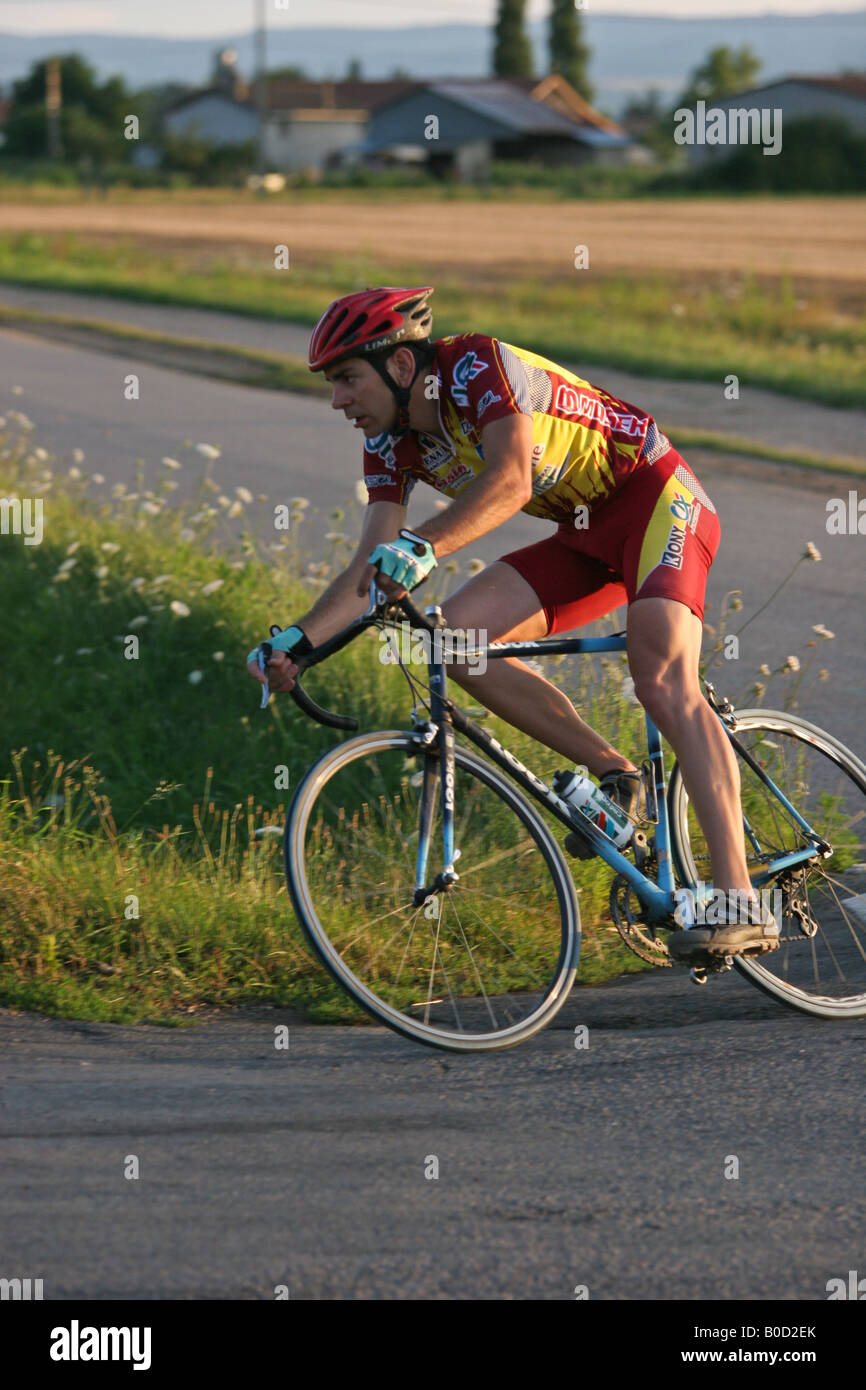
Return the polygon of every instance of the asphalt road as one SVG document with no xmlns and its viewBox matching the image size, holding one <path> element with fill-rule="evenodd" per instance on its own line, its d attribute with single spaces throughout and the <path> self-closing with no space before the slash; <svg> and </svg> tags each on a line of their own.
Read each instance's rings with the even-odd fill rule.
<svg viewBox="0 0 866 1390">
<path fill-rule="evenodd" d="M 295 1299 L 569 1299 L 584 1284 L 591 1300 L 826 1300 L 826 1281 L 862 1267 L 866 1194 L 861 1130 L 864 1022 L 825 1023 L 788 1012 L 731 974 L 697 990 L 684 975 L 668 971 L 576 991 L 546 1033 L 514 1050 L 477 1058 L 434 1053 L 381 1029 L 290 1026 L 288 1051 L 274 1047 L 274 1027 L 287 1019 L 276 1009 L 181 1031 L 70 1023 L 1 1013 L 0 1194 L 1 1276 L 44 1278 L 44 1298 L 272 1299 L 279 1284 Z M 578 1023 L 588 1027 L 588 1050 L 573 1047 Z M 132 1154 L 140 1177 L 125 1178 Z M 436 1156 L 439 1178 L 424 1177 Z"/>
</svg>

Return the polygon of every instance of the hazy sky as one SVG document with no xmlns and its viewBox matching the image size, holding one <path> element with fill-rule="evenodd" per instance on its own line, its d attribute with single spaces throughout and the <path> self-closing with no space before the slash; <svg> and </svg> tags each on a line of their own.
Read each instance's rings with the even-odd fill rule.
<svg viewBox="0 0 866 1390">
<path fill-rule="evenodd" d="M 143 5 L 124 0 L 0 0 L 0 30 L 28 33 L 81 32 L 109 32 L 177 37 L 217 35 L 249 30 L 258 0 L 149 0 Z M 395 26 L 456 21 L 487 23 L 496 12 L 496 0 L 262 0 L 267 10 L 269 24 L 279 28 L 336 25 L 343 27 Z M 586 0 L 585 10 L 597 14 L 667 15 L 680 17 L 751 16 L 769 13 L 808 15 L 848 12 L 866 8 L 866 0 L 717 0 Z M 528 13 L 532 19 L 548 14 L 550 0 L 529 0 Z"/>
</svg>

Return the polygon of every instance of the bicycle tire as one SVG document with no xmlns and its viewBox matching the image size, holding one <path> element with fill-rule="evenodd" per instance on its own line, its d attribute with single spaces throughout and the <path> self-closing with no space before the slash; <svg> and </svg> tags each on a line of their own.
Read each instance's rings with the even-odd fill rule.
<svg viewBox="0 0 866 1390">
<path fill-rule="evenodd" d="M 562 1007 L 574 982 L 580 949 L 580 920 L 574 885 L 555 837 L 525 796 L 493 766 L 460 746 L 455 746 L 455 767 L 477 779 L 515 814 L 541 854 L 553 885 L 560 916 L 560 937 L 556 966 L 540 1003 L 518 1023 L 483 1033 L 438 1027 L 406 1014 L 370 989 L 346 963 L 322 923 L 311 892 L 307 868 L 307 835 L 312 813 L 326 786 L 341 770 L 359 759 L 388 752 L 402 752 L 407 759 L 419 756 L 418 745 L 406 731 L 380 731 L 346 740 L 322 756 L 300 782 L 288 811 L 284 837 L 284 859 L 289 894 L 301 928 L 316 957 L 347 994 L 372 1017 L 403 1036 L 426 1045 L 454 1052 L 476 1052 L 497 1050 L 521 1043 L 542 1030 Z M 467 867 L 462 859 L 459 866 L 464 873 Z"/>
<path fill-rule="evenodd" d="M 864 987 L 855 993 L 836 996 L 820 992 L 813 993 L 793 981 L 781 979 L 777 972 L 782 964 L 779 959 L 785 949 L 813 939 L 803 935 L 803 942 L 787 934 L 784 922 L 778 922 L 783 939 L 780 949 L 761 957 L 735 957 L 734 966 L 743 977 L 770 996 L 789 1007 L 827 1020 L 866 1016 L 866 956 L 863 965 Z M 857 833 L 862 837 L 866 822 L 866 765 L 840 741 L 804 719 L 783 712 L 757 709 L 735 710 L 735 736 L 759 731 L 792 738 L 823 756 L 848 782 L 853 805 L 863 796 L 863 805 L 848 822 L 852 825 L 863 822 Z M 678 762 L 673 765 L 668 791 L 668 806 L 674 867 L 683 886 L 694 886 L 702 877 L 692 850 L 688 818 L 689 801 Z M 843 868 L 840 873 L 848 873 L 849 881 L 836 880 L 852 896 L 841 903 L 861 899 L 866 907 L 866 877 Z M 824 861 L 817 861 L 803 882 L 817 884 L 825 874 Z M 784 786 L 779 788 L 808 821 L 815 815 L 797 806 L 797 796 Z M 862 956 L 866 940 L 866 917 L 857 949 Z M 852 913 L 849 907 L 845 926 L 853 932 Z M 754 776 L 738 755 L 740 770 Z M 858 839 L 861 859 L 866 841 Z M 812 946 L 813 970 L 816 965 L 816 947 Z M 828 956 L 834 958 L 833 947 L 828 944 Z M 824 833 L 820 823 L 814 824 L 818 833 Z M 832 858 L 827 862 L 833 874 Z"/>
</svg>

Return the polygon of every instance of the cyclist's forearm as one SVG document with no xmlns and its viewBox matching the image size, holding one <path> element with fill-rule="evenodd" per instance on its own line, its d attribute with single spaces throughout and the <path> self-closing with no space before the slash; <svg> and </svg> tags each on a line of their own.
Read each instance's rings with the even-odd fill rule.
<svg viewBox="0 0 866 1390">
<path fill-rule="evenodd" d="M 357 594 L 358 571 L 346 570 L 336 577 L 320 596 L 306 614 L 296 620 L 312 644 L 316 646 L 329 639 L 363 613 L 369 604 L 367 596 L 362 597 Z"/>
<path fill-rule="evenodd" d="M 437 558 L 449 555 L 491 531 L 515 515 L 531 497 L 531 490 L 527 492 L 523 476 L 517 470 L 486 470 L 457 498 L 442 512 L 414 529 L 432 544 Z"/>
</svg>

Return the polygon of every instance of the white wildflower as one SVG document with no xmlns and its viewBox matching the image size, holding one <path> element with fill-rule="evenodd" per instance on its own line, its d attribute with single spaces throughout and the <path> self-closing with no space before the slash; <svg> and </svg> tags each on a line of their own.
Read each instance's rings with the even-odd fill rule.
<svg viewBox="0 0 866 1390">
<path fill-rule="evenodd" d="M 836 636 L 832 631 L 828 630 L 823 624 L 820 623 L 813 626 L 812 630 L 817 633 L 819 637 L 826 640 L 832 639 Z"/>
<path fill-rule="evenodd" d="M 145 501 L 141 503 L 139 510 L 150 515 L 161 515 L 162 508 L 156 503 L 149 501 Z"/>
<path fill-rule="evenodd" d="M 133 618 L 127 625 L 129 630 L 134 631 L 146 625 L 149 621 L 149 616 L 142 614 Z"/>
<path fill-rule="evenodd" d="M 180 539 L 186 542 L 192 542 L 195 538 L 195 532 L 189 527 L 183 527 L 180 532 Z"/>
<path fill-rule="evenodd" d="M 88 647 L 81 647 L 81 648 L 76 649 L 75 655 L 88 655 L 93 653 L 93 649 Z"/>
<path fill-rule="evenodd" d="M 76 540 L 68 546 L 66 551 L 67 555 L 72 555 L 80 548 L 81 542 Z"/>
<path fill-rule="evenodd" d="M 72 480 L 80 480 L 82 476 L 81 470 L 75 466 L 69 468 L 68 475 Z"/>
<path fill-rule="evenodd" d="M 296 497 L 289 499 L 289 501 L 291 506 L 296 509 L 302 510 L 308 507 L 310 504 L 308 499 L 301 497 Z"/>
<path fill-rule="evenodd" d="M 70 571 L 78 562 L 76 558 L 70 558 L 61 563 L 58 569 L 58 574 Z"/>
<path fill-rule="evenodd" d="M 186 604 L 179 600 L 173 600 L 170 605 L 171 610 L 176 616 L 185 617 L 190 615 L 190 609 Z"/>
<path fill-rule="evenodd" d="M 105 483 L 106 479 L 101 473 L 95 473 L 91 475 L 91 480 L 95 483 L 100 485 Z"/>
<path fill-rule="evenodd" d="M 243 506 L 241 502 L 235 499 L 231 504 L 226 514 L 227 518 L 232 519 L 243 514 Z"/>
<path fill-rule="evenodd" d="M 213 660 L 219 662 L 224 661 L 225 653 L 222 651 L 217 651 L 212 654 Z"/>
<path fill-rule="evenodd" d="M 188 679 L 191 684 L 196 685 L 202 681 L 203 677 L 203 672 L 199 670 L 195 670 L 189 673 Z"/>
<path fill-rule="evenodd" d="M 107 565 L 101 565 L 95 571 L 95 576 L 99 579 L 107 578 L 109 574 L 109 569 Z"/>
<path fill-rule="evenodd" d="M 206 443 L 198 443 L 194 446 L 198 452 L 205 457 L 211 459 L 215 459 L 221 456 L 221 449 L 213 445 Z"/>
<path fill-rule="evenodd" d="M 223 585 L 224 581 L 218 578 L 209 582 L 202 587 L 201 592 L 202 595 L 207 596 L 217 591 Z"/>
<path fill-rule="evenodd" d="M 240 486 L 236 486 L 234 490 L 236 495 L 243 504 L 250 504 L 254 501 L 253 494 L 246 487 Z"/>
<path fill-rule="evenodd" d="M 798 671 L 800 668 L 800 663 L 799 658 L 794 655 L 789 655 L 786 659 L 781 669 L 783 673 L 794 672 Z"/>
<path fill-rule="evenodd" d="M 75 448 L 72 452 L 72 459 L 75 464 L 82 463 L 85 459 L 84 451 L 79 448 Z"/>
<path fill-rule="evenodd" d="M 821 561 L 821 554 L 811 541 L 806 543 L 806 548 L 802 558 L 806 559 L 810 559 L 816 562 Z"/>
<path fill-rule="evenodd" d="M 111 542 L 103 542 L 100 547 L 103 551 L 109 554 L 115 554 L 119 552 L 120 547 L 117 543 Z"/>
<path fill-rule="evenodd" d="M 178 461 L 170 457 L 162 457 L 161 464 L 165 467 L 174 470 L 179 470 L 182 468 L 182 464 Z"/>
</svg>

